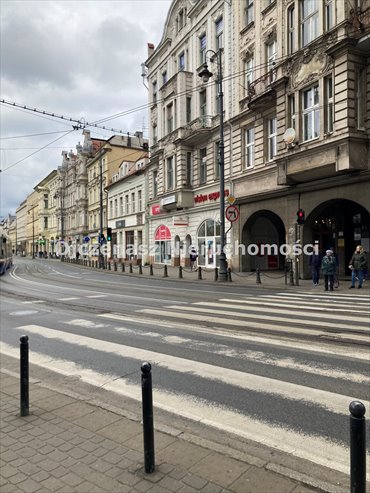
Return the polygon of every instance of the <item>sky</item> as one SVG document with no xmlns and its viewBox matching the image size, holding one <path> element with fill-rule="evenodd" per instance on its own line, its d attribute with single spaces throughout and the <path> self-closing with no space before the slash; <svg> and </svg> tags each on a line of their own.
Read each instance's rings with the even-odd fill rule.
<svg viewBox="0 0 370 493">
<path fill-rule="evenodd" d="M 37 0 L 1 0 L 0 13 L 1 18 L 0 61 L 1 76 L 0 89 L 0 99 L 39 110 L 90 123 L 124 112 L 131 113 L 101 124 L 132 135 L 137 131 L 144 131 L 144 136 L 148 138 L 148 110 L 138 108 L 147 104 L 148 94 L 141 76 L 141 63 L 147 59 L 147 42 L 159 45 L 171 0 Z M 75 150 L 76 144 L 83 141 L 82 130 L 73 130 L 72 123 L 1 103 L 0 112 L 0 217 L 6 217 L 9 213 L 14 214 L 17 207 L 33 190 L 36 185 L 54 169 L 62 164 L 62 151 Z M 93 138 L 107 139 L 115 132 L 98 129 L 90 129 Z"/>
</svg>

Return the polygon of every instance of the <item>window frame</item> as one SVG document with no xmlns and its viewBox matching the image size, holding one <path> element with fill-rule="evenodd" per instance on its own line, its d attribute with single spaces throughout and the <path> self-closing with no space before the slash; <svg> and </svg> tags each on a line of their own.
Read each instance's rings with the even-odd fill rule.
<svg viewBox="0 0 370 493">
<path fill-rule="evenodd" d="M 206 33 L 204 33 L 200 36 L 199 37 L 199 51 L 200 65 L 206 63 L 206 58 L 207 42 L 207 38 Z"/>
<path fill-rule="evenodd" d="M 167 190 L 171 190 L 175 188 L 174 166 L 174 158 L 175 157 L 171 156 L 166 159 L 166 188 Z"/>
<path fill-rule="evenodd" d="M 320 13 L 319 0 L 301 0 L 300 5 L 300 11 L 301 33 L 301 46 L 302 48 L 306 46 L 315 40 L 319 35 L 320 30 L 319 27 L 320 17 Z M 307 6 L 313 4 L 314 1 L 317 7 L 316 9 L 308 12 L 304 18 L 305 5 Z M 306 34 L 308 39 L 305 41 Z"/>
<path fill-rule="evenodd" d="M 268 162 L 270 162 L 274 161 L 275 157 L 277 154 L 277 118 L 278 117 L 274 116 L 272 117 L 267 119 L 267 123 L 268 155 Z M 272 128 L 272 124 L 274 127 L 276 128 Z"/>
<path fill-rule="evenodd" d="M 302 141 L 307 142 L 320 138 L 320 97 L 319 86 L 318 81 L 317 83 L 303 90 L 301 94 L 302 116 Z M 311 92 L 313 90 L 312 102 L 313 100 L 313 105 L 305 107 L 305 95 Z M 307 134 L 310 127 L 306 124 L 311 122 L 311 135 Z M 315 101 L 317 95 L 317 103 Z M 308 117 L 306 120 L 306 115 Z"/>
<path fill-rule="evenodd" d="M 207 147 L 199 149 L 199 184 L 201 185 L 207 183 Z"/>
<path fill-rule="evenodd" d="M 244 129 L 244 137 L 245 153 L 245 157 L 244 168 L 246 169 L 250 169 L 254 167 L 255 159 L 255 129 L 252 125 L 252 127 L 248 127 Z M 252 139 L 249 139 L 251 135 Z"/>
<path fill-rule="evenodd" d="M 246 27 L 253 23 L 254 21 L 254 0 L 246 0 L 245 3 L 245 7 L 244 7 Z"/>
<path fill-rule="evenodd" d="M 277 76 L 276 71 L 274 70 L 276 58 L 277 58 L 277 39 L 270 40 L 272 41 L 266 43 L 266 59 L 267 71 L 269 74 L 269 83 L 271 83 L 275 81 Z M 270 47 L 274 47 L 274 49 L 270 55 Z"/>
<path fill-rule="evenodd" d="M 333 75 L 328 75 L 330 76 L 325 77 L 324 81 L 325 101 L 325 134 L 329 134 L 333 133 L 334 127 L 334 92 Z"/>
<path fill-rule="evenodd" d="M 178 59 L 179 65 L 179 71 L 185 71 L 185 51 L 182 51 L 179 55 Z"/>
<path fill-rule="evenodd" d="M 216 52 L 223 48 L 224 46 L 224 30 L 223 17 L 220 17 L 215 23 L 215 40 Z M 220 27 L 221 24 L 221 29 Z"/>
</svg>

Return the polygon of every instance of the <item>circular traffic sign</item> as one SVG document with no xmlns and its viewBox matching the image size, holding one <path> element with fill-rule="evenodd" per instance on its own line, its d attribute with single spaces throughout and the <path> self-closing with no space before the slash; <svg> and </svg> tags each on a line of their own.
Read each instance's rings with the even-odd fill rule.
<svg viewBox="0 0 370 493">
<path fill-rule="evenodd" d="M 227 207 L 225 211 L 225 215 L 226 219 L 230 222 L 234 222 L 238 220 L 240 212 L 238 207 L 234 205 L 231 205 Z"/>
</svg>

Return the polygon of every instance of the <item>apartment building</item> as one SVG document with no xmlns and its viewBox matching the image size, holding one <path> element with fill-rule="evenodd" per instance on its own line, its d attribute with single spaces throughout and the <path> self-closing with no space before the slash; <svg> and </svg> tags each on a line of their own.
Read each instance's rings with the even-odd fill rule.
<svg viewBox="0 0 370 493">
<path fill-rule="evenodd" d="M 44 252 L 48 255 L 54 255 L 57 233 L 56 208 L 56 195 L 59 179 L 57 170 L 53 170 L 33 188 L 38 193 L 39 201 L 38 213 L 39 227 L 39 236 L 38 241 L 40 250 Z"/>
<path fill-rule="evenodd" d="M 27 255 L 27 224 L 28 218 L 27 214 L 28 214 L 27 200 L 25 200 L 16 208 L 16 253 L 20 255 Z"/>
<path fill-rule="evenodd" d="M 27 204 L 26 229 L 26 243 L 27 247 L 26 250 L 27 254 L 33 256 L 37 256 L 42 249 L 43 252 L 43 249 L 39 243 L 39 202 L 39 194 L 37 191 L 33 191 L 26 199 Z"/>
<path fill-rule="evenodd" d="M 357 243 L 361 243 L 369 252 L 370 208 L 369 178 L 370 174 L 370 38 L 370 2 L 366 0 L 355 2 L 340 0 L 246 0 L 235 2 L 189 1 L 175 1 L 171 4 L 160 45 L 151 51 L 147 60 L 151 125 L 151 161 L 149 167 L 149 241 L 164 243 L 167 256 L 157 261 L 173 263 L 176 241 L 182 246 L 192 243 L 204 249 L 199 258 L 200 264 L 209 267 L 216 265 L 213 246 L 219 243 L 219 211 L 217 206 L 219 185 L 217 156 L 219 139 L 219 86 L 214 82 L 202 83 L 197 74 L 206 60 L 209 69 L 217 75 L 220 68 L 209 59 L 210 49 L 216 52 L 221 48 L 224 101 L 225 191 L 235 197 L 241 214 L 226 238 L 229 244 L 256 245 L 251 253 L 236 250 L 227 256 L 230 263 L 239 270 L 283 269 L 288 251 L 281 246 L 318 242 L 321 251 L 332 246 L 338 254 L 341 274 L 345 274 L 349 259 Z M 300 275 L 307 276 L 308 258 L 301 256 Z M 263 254 L 262 244 L 277 244 L 277 250 Z M 304 225 L 297 225 L 297 212 L 301 209 L 305 217 Z M 179 216 L 181 225 L 175 225 Z"/>
<path fill-rule="evenodd" d="M 99 237 L 102 219 L 102 226 L 103 234 L 106 235 L 106 230 L 108 225 L 107 210 L 107 205 L 108 195 L 106 189 L 112 182 L 113 177 L 119 173 L 120 166 L 123 161 L 134 161 L 142 157 L 147 153 L 148 145 L 147 139 L 144 139 L 142 132 L 136 132 L 133 136 L 127 135 L 117 136 L 113 136 L 103 143 L 98 153 L 88 160 L 87 165 L 87 172 L 88 182 L 87 186 L 88 194 L 88 234 L 90 239 L 91 245 L 97 245 L 99 242 Z M 102 209 L 100 206 L 100 195 L 102 192 Z"/>
<path fill-rule="evenodd" d="M 148 162 L 148 156 L 146 156 L 136 161 L 123 161 L 120 166 L 117 174 L 112 176 L 111 184 L 106 187 L 108 194 L 108 225 L 112 230 L 112 239 L 110 243 L 110 256 L 124 260 L 129 260 L 133 263 L 140 263 L 144 264 L 148 261 L 147 242 L 146 213 L 146 188 L 145 169 Z"/>
</svg>

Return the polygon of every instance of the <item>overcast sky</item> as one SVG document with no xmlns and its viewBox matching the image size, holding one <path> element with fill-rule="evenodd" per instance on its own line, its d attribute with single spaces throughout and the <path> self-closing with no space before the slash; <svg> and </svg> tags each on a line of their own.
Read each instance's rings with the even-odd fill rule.
<svg viewBox="0 0 370 493">
<path fill-rule="evenodd" d="M 157 46 L 162 36 L 164 23 L 172 0 L 78 0 L 1 0 L 1 99 L 79 120 L 83 118 L 90 123 L 119 113 L 137 108 L 147 103 L 147 91 L 142 82 L 140 65 L 147 57 L 147 42 Z M 82 138 L 82 131 L 73 131 L 70 123 L 1 104 L 1 174 L 1 217 L 14 212 L 19 204 L 33 191 L 33 187 L 51 171 L 61 165 L 61 151 L 73 149 Z M 148 137 L 148 114 L 146 109 L 104 123 L 107 127 L 129 132 L 142 131 Z M 113 133 L 97 129 L 91 129 L 92 137 L 109 138 Z M 36 151 L 50 143 L 44 150 Z M 34 134 L 45 134 L 30 137 Z"/>
</svg>

